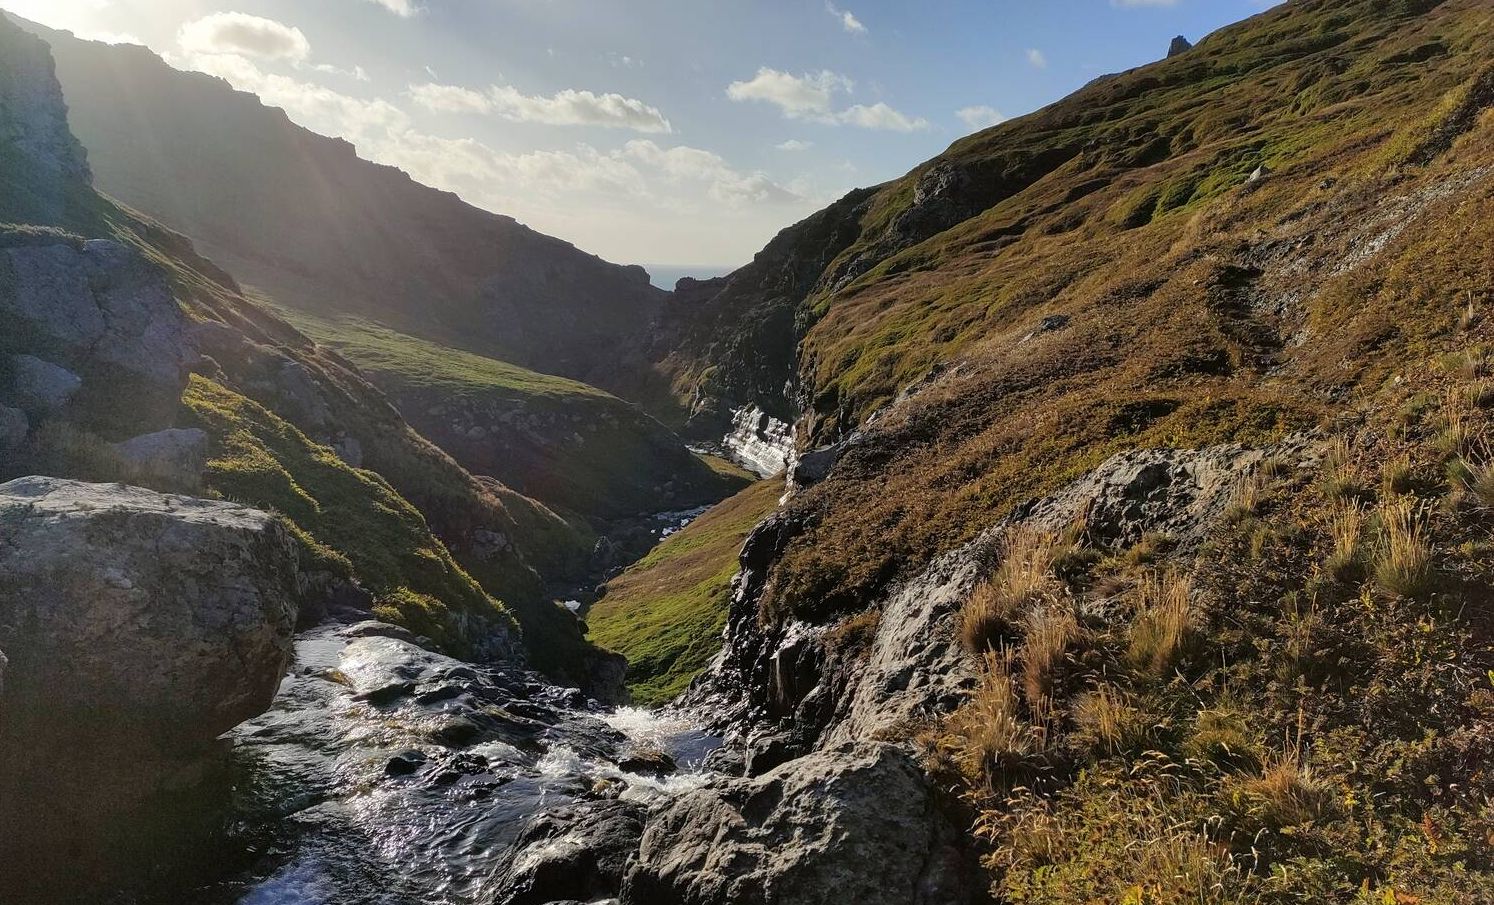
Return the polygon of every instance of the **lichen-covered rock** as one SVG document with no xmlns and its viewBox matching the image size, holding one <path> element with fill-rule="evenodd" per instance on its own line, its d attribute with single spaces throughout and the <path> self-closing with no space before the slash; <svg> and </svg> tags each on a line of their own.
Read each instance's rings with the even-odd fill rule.
<svg viewBox="0 0 1494 905">
<path fill-rule="evenodd" d="M 0 485 L 0 647 L 6 660 L 0 693 L 0 864 L 0 901 L 68 901 L 92 898 L 58 891 L 75 883 L 88 890 L 147 861 L 156 846 L 207 832 L 226 784 L 217 780 L 216 737 L 269 707 L 287 663 L 300 595 L 300 553 L 288 530 L 270 515 L 241 506 L 154 493 L 136 488 L 30 477 Z"/>
<path fill-rule="evenodd" d="M 300 596 L 298 552 L 290 533 L 271 515 L 236 505 L 160 494 L 121 485 L 98 485 L 47 478 L 24 478 L 0 486 L 0 644 L 9 657 L 1 734 L 26 725 L 33 739 L 84 721 L 147 731 L 179 742 L 203 743 L 268 707 L 287 661 Z"/>
<path fill-rule="evenodd" d="M 622 898 L 627 905 L 818 905 L 843 902 L 861 905 L 950 905 L 971 900 L 967 860 L 956 843 L 959 834 L 942 811 L 936 791 L 911 757 L 896 745 L 873 743 L 848 745 L 794 760 L 756 779 L 730 780 L 683 796 L 651 816 L 636 860 L 630 867 Z"/>
<path fill-rule="evenodd" d="M 87 404 L 106 421 L 111 417 L 139 432 L 141 427 L 168 426 L 186 381 L 187 370 L 199 357 L 186 340 L 183 315 L 162 272 L 136 251 L 112 240 L 76 241 L 54 236 L 0 237 L 0 318 L 12 332 L 11 345 L 23 356 L 34 355 L 81 378 L 81 387 L 74 386 L 75 404 Z"/>
</svg>

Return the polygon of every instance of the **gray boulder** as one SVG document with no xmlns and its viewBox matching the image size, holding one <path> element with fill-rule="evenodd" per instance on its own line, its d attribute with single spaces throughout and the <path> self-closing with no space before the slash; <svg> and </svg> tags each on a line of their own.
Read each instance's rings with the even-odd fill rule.
<svg viewBox="0 0 1494 905">
<path fill-rule="evenodd" d="M 113 446 L 114 452 L 133 480 L 177 488 L 199 488 L 207 464 L 209 439 L 206 433 L 198 428 L 187 429 L 170 429 L 140 436 Z"/>
<path fill-rule="evenodd" d="M 491 905 L 544 905 L 562 900 L 590 901 L 616 893 L 622 884 L 628 860 L 637 849 L 643 831 L 645 810 L 641 805 L 620 801 L 580 804 L 539 815 L 528 822 L 491 886 L 497 891 Z"/>
<path fill-rule="evenodd" d="M 17 355 L 11 357 L 10 368 L 11 375 L 9 391 L 6 395 L 10 402 L 35 417 L 44 416 L 61 409 L 68 403 L 82 385 L 82 379 L 66 368 L 30 355 Z"/>
<path fill-rule="evenodd" d="M 630 868 L 621 899 L 627 905 L 821 905 L 844 902 L 860 905 L 947 905 L 970 900 L 973 888 L 965 854 L 958 845 L 959 832 L 943 814 L 931 783 L 905 750 L 885 743 L 850 744 L 792 761 L 756 779 L 732 780 L 684 795 L 651 816 L 638 855 Z"/>
<path fill-rule="evenodd" d="M 128 414 L 133 425 L 162 423 L 174 412 L 190 366 L 199 359 L 185 337 L 184 317 L 162 272 L 136 251 L 112 240 L 79 241 L 45 237 L 10 239 L 0 235 L 0 320 L 27 341 L 21 351 L 33 351 L 81 378 L 83 392 L 94 395 L 101 408 Z"/>
<path fill-rule="evenodd" d="M 290 533 L 271 515 L 237 505 L 159 494 L 136 488 L 33 477 L 0 485 L 0 640 L 10 658 L 4 697 L 0 699 L 0 735 L 24 725 L 37 737 L 80 721 L 108 723 L 183 743 L 202 744 L 268 707 L 287 662 L 300 597 L 298 552 Z"/>
</svg>

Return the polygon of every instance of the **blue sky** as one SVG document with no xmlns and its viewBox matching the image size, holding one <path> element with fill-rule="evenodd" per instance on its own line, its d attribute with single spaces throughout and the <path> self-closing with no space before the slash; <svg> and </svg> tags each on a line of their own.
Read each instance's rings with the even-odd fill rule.
<svg viewBox="0 0 1494 905">
<path fill-rule="evenodd" d="M 1069 93 L 1094 77 L 1158 59 L 1176 33 L 1193 39 L 1269 7 L 1269 0 L 645 0 L 0 0 L 0 8 L 93 38 L 144 43 L 179 67 L 208 71 L 287 109 L 293 119 L 316 131 L 350 139 L 364 155 L 616 261 L 661 265 L 737 265 L 749 259 L 774 233 L 855 187 L 894 178 L 997 117 L 1017 117 Z"/>
</svg>

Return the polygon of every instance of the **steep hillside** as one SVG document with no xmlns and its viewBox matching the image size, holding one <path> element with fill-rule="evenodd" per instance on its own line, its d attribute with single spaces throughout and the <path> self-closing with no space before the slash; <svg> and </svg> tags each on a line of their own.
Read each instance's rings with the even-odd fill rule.
<svg viewBox="0 0 1494 905">
<path fill-rule="evenodd" d="M 453 195 L 421 186 L 400 171 L 361 160 L 349 143 L 314 134 L 291 123 L 285 114 L 213 77 L 175 70 L 143 47 L 101 45 L 26 23 L 51 44 L 77 136 L 90 149 L 99 189 L 193 238 L 205 255 L 285 305 L 312 313 L 370 316 L 417 335 L 550 373 L 632 391 L 646 376 L 639 370 L 622 379 L 616 367 L 620 337 L 638 337 L 665 299 L 641 268 L 613 265 L 499 215 L 478 210 Z"/>
<path fill-rule="evenodd" d="M 783 235 L 748 269 L 702 290 L 709 330 L 681 329 L 669 357 L 678 393 L 720 411 L 747 405 L 798 416 L 800 451 L 816 451 L 790 502 L 747 540 L 720 666 L 685 699 L 740 737 L 751 769 L 858 741 L 919 740 L 938 779 L 963 790 L 997 897 L 1006 902 L 1484 901 L 1492 894 L 1488 839 L 1491 577 L 1488 570 L 1490 301 L 1494 282 L 1494 12 L 1485 1 L 1296 0 L 1215 34 L 1165 61 L 1098 81 L 1050 108 L 968 138 L 900 180 L 848 199 Z M 743 380 L 737 361 L 768 363 Z"/>
<path fill-rule="evenodd" d="M 644 514 L 685 510 L 715 503 L 744 485 L 743 479 L 719 472 L 657 420 L 607 392 L 563 378 L 544 375 L 489 358 L 448 348 L 363 321 L 347 318 L 328 320 L 287 312 L 289 318 L 316 340 L 352 361 L 385 392 L 416 428 L 474 473 L 488 475 L 560 512 L 575 516 L 599 530 Z"/>
<path fill-rule="evenodd" d="M 232 278 L 197 253 L 186 239 L 94 192 L 80 148 L 67 138 L 66 114 L 43 42 L 1 22 L 0 121 L 6 122 L 6 168 L 0 172 L 1 295 L 7 327 L 0 335 L 0 475 L 38 474 L 125 481 L 163 489 L 219 495 L 281 512 L 319 552 L 326 581 L 356 581 L 343 596 L 468 654 L 498 654 L 516 614 L 535 664 L 561 678 L 606 689 L 616 663 L 583 643 L 578 622 L 549 602 L 548 584 L 579 580 L 589 573 L 592 541 L 548 508 L 494 481 L 477 479 L 408 426 L 386 399 L 352 365 L 245 298 Z"/>
<path fill-rule="evenodd" d="M 760 481 L 714 508 L 672 536 L 606 586 L 606 595 L 586 613 L 592 641 L 629 658 L 628 687 L 635 704 L 664 704 L 680 694 L 704 670 L 718 652 L 741 547 L 750 531 L 774 510 L 785 487 L 779 479 Z"/>
</svg>

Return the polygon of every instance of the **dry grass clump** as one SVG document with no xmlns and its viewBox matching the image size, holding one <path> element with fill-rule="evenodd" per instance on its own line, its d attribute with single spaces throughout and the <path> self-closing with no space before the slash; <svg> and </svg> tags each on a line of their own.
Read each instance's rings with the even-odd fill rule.
<svg viewBox="0 0 1494 905">
<path fill-rule="evenodd" d="M 1332 790 L 1313 775 L 1311 770 L 1295 756 L 1290 755 L 1274 759 L 1266 765 L 1260 776 L 1244 781 L 1240 788 L 1240 797 L 1247 813 L 1268 827 L 1278 830 L 1313 823 L 1333 814 L 1336 804 Z"/>
<path fill-rule="evenodd" d="M 1402 453 L 1388 460 L 1381 472 L 1381 488 L 1386 494 L 1397 495 L 1409 493 L 1413 488 L 1415 474 L 1409 455 Z"/>
<path fill-rule="evenodd" d="M 1092 749 L 1113 755 L 1137 749 L 1147 743 L 1155 721 L 1150 715 L 1137 706 L 1132 695 L 1112 685 L 1104 685 L 1079 697 L 1072 708 L 1078 738 Z"/>
<path fill-rule="evenodd" d="M 1330 501 L 1345 499 L 1357 495 L 1360 489 L 1358 470 L 1352 449 L 1344 438 L 1339 437 L 1330 442 L 1324 458 L 1323 468 L 1319 483 L 1320 492 Z"/>
<path fill-rule="evenodd" d="M 1224 519 L 1227 524 L 1236 525 L 1254 517 L 1259 513 L 1267 483 L 1267 477 L 1258 471 L 1241 480 L 1236 489 L 1235 495 L 1224 514 Z"/>
<path fill-rule="evenodd" d="M 1325 564 L 1325 571 L 1332 579 L 1341 583 L 1349 583 L 1358 579 L 1362 573 L 1363 559 L 1362 543 L 1365 520 L 1364 510 L 1357 502 L 1340 500 L 1334 506 L 1329 527 L 1333 548 Z"/>
<path fill-rule="evenodd" d="M 1182 748 L 1188 756 L 1231 769 L 1252 767 L 1259 762 L 1260 743 L 1257 735 L 1251 728 L 1243 710 L 1232 701 L 1224 699 L 1209 709 L 1198 711 L 1194 729 Z"/>
<path fill-rule="evenodd" d="M 1138 586 L 1138 614 L 1131 627 L 1126 661 L 1135 669 L 1160 677 L 1172 672 L 1195 633 L 1191 578 L 1174 572 L 1153 574 Z"/>
<path fill-rule="evenodd" d="M 1004 540 L 1000 564 L 993 575 L 978 586 L 966 602 L 961 613 L 960 636 L 965 648 L 976 655 L 995 649 L 1013 638 L 1017 624 L 1023 613 L 1058 600 L 1063 589 L 1053 574 L 1053 566 L 1059 551 L 1059 543 L 1053 536 L 1027 529 L 1013 529 Z"/>
<path fill-rule="evenodd" d="M 1473 417 L 1474 409 L 1465 392 L 1455 388 L 1447 394 L 1442 409 L 1444 427 L 1435 444 L 1439 452 L 1449 457 L 1455 457 L 1467 454 L 1477 438 L 1477 428 Z"/>
<path fill-rule="evenodd" d="M 1012 654 L 992 651 L 985 655 L 981 683 L 968 702 L 950 717 L 936 746 L 952 758 L 960 773 L 992 794 L 1010 788 L 1031 772 L 1034 757 L 1040 754 L 1045 744 L 1045 734 L 1025 717 L 1012 671 Z"/>
<path fill-rule="evenodd" d="M 1382 536 L 1374 565 L 1374 574 L 1377 585 L 1388 593 L 1409 598 L 1422 597 L 1430 591 L 1433 583 L 1432 550 L 1426 539 L 1424 508 L 1411 497 L 1402 497 L 1384 502 L 1379 506 L 1378 515 Z"/>
<path fill-rule="evenodd" d="M 1046 708 L 1046 704 L 1039 704 L 1051 699 L 1059 668 L 1064 661 L 1069 647 L 1080 636 L 1080 626 L 1072 608 L 1061 604 L 1048 604 L 1027 612 L 1023 618 L 1023 643 L 1021 651 L 1023 689 L 1026 699 L 1035 712 Z"/>
</svg>

